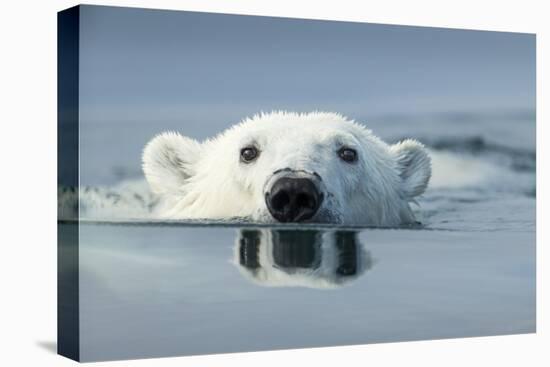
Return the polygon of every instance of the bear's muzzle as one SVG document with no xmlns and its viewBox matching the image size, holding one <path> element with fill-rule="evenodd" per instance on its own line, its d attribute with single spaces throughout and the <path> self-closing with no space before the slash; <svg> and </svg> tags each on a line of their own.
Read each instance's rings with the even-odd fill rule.
<svg viewBox="0 0 550 367">
<path fill-rule="evenodd" d="M 295 171 L 287 169 L 275 172 L 276 178 L 270 188 L 265 194 L 265 199 L 267 207 L 271 215 L 279 222 L 302 222 L 312 218 L 318 211 L 321 206 L 324 197 L 323 193 L 319 190 L 317 182 L 319 176 L 302 171 Z"/>
</svg>

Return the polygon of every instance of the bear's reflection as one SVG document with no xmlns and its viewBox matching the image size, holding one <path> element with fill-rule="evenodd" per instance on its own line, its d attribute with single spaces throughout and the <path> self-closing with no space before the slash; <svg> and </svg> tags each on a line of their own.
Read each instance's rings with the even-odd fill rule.
<svg viewBox="0 0 550 367">
<path fill-rule="evenodd" d="M 245 277 L 257 284 L 265 286 L 296 287 L 304 287 L 325 289 L 336 288 L 356 279 L 372 266 L 372 262 L 370 254 L 358 240 L 357 232 L 345 231 L 287 230 L 241 230 L 235 245 L 234 262 Z"/>
</svg>

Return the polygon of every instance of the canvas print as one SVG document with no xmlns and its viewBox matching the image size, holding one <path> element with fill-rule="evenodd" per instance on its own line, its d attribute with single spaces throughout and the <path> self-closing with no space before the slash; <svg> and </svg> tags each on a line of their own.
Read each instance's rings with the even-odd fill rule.
<svg viewBox="0 0 550 367">
<path fill-rule="evenodd" d="M 58 353 L 80 362 L 301 348 L 527 333 L 535 333 L 535 210 L 536 206 L 535 85 L 535 34 L 531 34 L 129 8 L 82 5 L 58 13 Z"/>
</svg>

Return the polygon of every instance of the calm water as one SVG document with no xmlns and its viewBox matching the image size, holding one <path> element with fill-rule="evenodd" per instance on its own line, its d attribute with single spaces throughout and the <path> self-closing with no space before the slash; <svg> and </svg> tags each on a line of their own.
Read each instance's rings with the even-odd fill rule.
<svg viewBox="0 0 550 367">
<path fill-rule="evenodd" d="M 208 226 L 196 227 L 173 225 L 117 225 L 83 224 L 80 228 L 80 334 L 81 359 L 85 361 L 309 347 L 535 332 L 535 235 L 533 231 L 479 232 L 432 230 L 394 230 L 370 229 L 358 232 L 308 228 L 300 230 L 285 228 L 239 228 Z"/>
</svg>

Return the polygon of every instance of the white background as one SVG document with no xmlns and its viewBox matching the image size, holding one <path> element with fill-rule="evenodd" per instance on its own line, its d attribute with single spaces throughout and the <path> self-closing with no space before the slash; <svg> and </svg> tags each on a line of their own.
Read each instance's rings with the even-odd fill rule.
<svg viewBox="0 0 550 367">
<path fill-rule="evenodd" d="M 67 366 L 75 363 L 54 353 L 56 334 L 56 12 L 78 3 L 73 1 L 4 1 L 0 15 L 0 92 L 0 168 L 0 246 L 0 366 Z M 331 366 L 354 364 L 358 365 L 487 366 L 539 366 L 548 365 L 550 343 L 547 313 L 548 306 L 547 271 L 548 220 L 548 174 L 543 168 L 548 157 L 548 146 L 544 143 L 548 135 L 548 89 L 550 37 L 548 12 L 544 7 L 545 1 L 441 1 L 415 0 L 368 2 L 341 0 L 328 2 L 291 0 L 247 1 L 243 0 L 151 1 L 119 1 L 99 1 L 95 4 L 114 5 L 341 20 L 537 33 L 537 202 L 537 250 L 538 264 L 537 287 L 537 334 L 330 348 L 114 362 L 93 364 L 101 366 L 238 366 L 314 364 Z"/>
</svg>

